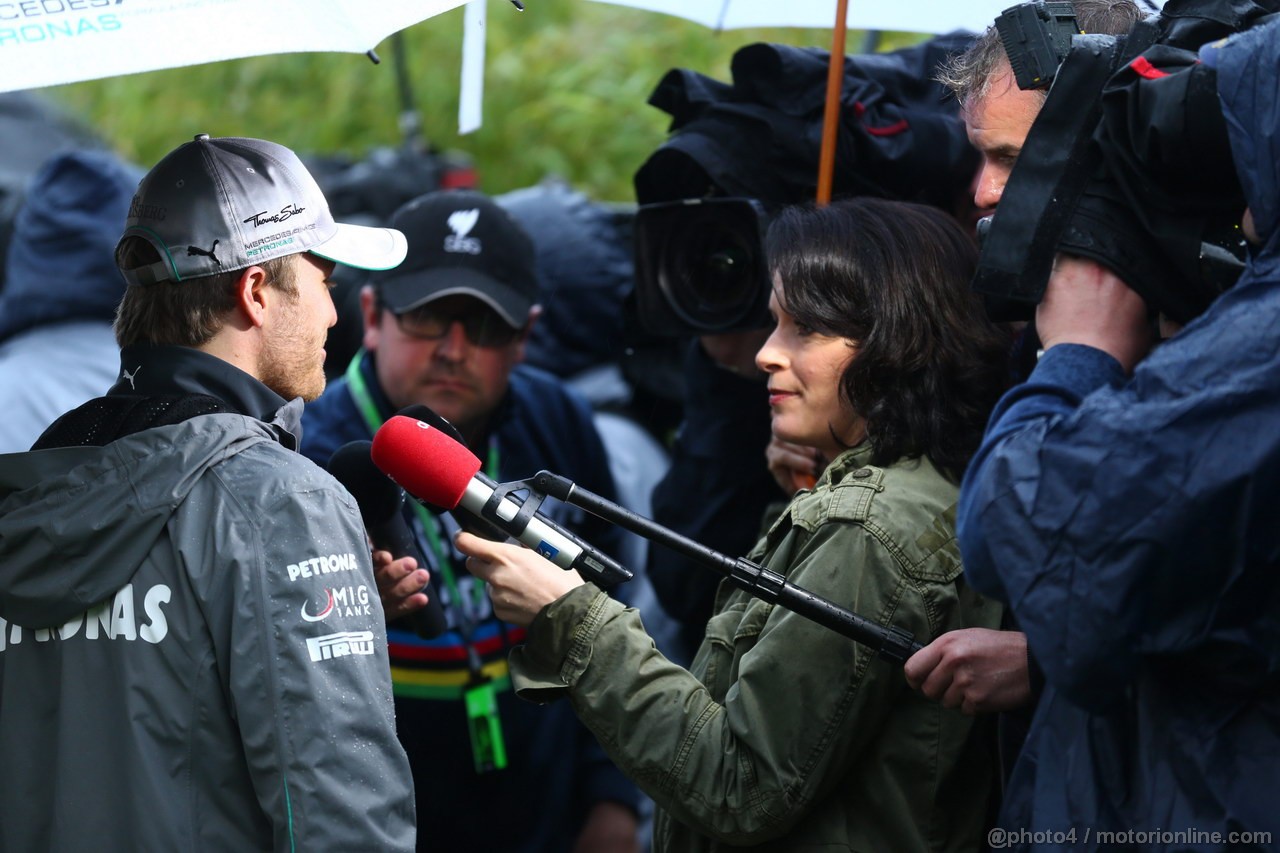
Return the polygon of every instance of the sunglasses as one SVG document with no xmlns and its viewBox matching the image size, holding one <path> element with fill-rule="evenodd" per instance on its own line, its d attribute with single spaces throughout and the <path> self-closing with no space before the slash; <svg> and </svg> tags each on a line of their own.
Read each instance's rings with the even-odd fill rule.
<svg viewBox="0 0 1280 853">
<path fill-rule="evenodd" d="M 429 304 L 400 314 L 392 314 L 398 327 L 403 334 L 419 340 L 440 340 L 446 336 L 455 322 L 461 324 L 466 338 L 471 344 L 481 347 L 501 347 L 512 343 L 524 333 L 524 327 L 511 327 L 493 310 L 481 304 L 465 311 L 445 312 Z"/>
</svg>

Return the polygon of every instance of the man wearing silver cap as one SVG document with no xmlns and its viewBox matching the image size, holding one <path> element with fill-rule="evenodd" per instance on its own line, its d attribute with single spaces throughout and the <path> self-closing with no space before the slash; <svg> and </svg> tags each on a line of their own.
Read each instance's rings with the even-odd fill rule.
<svg viewBox="0 0 1280 853">
<path fill-rule="evenodd" d="M 522 228 L 493 199 L 474 191 L 441 191 L 411 200 L 394 214 L 390 224 L 408 237 L 408 258 L 396 269 L 378 273 L 362 292 L 364 344 L 345 374 L 305 409 L 303 453 L 323 465 L 346 442 L 370 439 L 385 420 L 410 405 L 425 405 L 454 425 L 491 478 L 509 483 L 549 469 L 610 500 L 615 491 L 607 459 L 587 403 L 550 374 L 520 364 L 532 325 L 540 313 L 534 245 Z M 525 630 L 496 618 L 481 582 L 473 580 L 452 544 L 455 520 L 413 503 L 410 519 L 432 578 L 427 592 L 442 604 L 447 627 L 441 636 L 423 637 L 395 622 L 388 629 L 399 736 L 410 756 L 422 833 L 420 850 L 479 849 L 504 852 L 635 850 L 638 794 L 565 705 L 535 706 L 514 697 L 507 674 L 507 652 L 523 640 Z M 427 571 L 407 570 L 401 560 L 380 571 L 387 614 L 393 618 L 423 604 Z M 618 553 L 619 531 L 550 498 L 540 510 L 606 553 Z"/>
<path fill-rule="evenodd" d="M 414 805 L 406 757 L 395 736 L 385 634 L 365 532 L 353 499 L 328 475 L 296 452 L 302 403 L 323 391 L 324 336 L 337 319 L 327 283 L 337 262 L 373 270 L 396 266 L 406 253 L 400 232 L 334 223 L 318 185 L 293 152 L 269 141 L 200 136 L 172 151 L 141 180 L 115 258 L 128 284 L 114 327 L 122 349 L 119 379 L 105 395 L 62 415 L 27 453 L 0 457 L 0 767 L 0 850 L 408 850 L 414 847 Z"/>
</svg>

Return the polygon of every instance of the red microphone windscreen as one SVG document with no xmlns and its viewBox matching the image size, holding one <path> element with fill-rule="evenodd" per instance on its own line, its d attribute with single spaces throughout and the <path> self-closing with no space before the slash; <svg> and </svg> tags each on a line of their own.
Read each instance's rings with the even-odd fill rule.
<svg viewBox="0 0 1280 853">
<path fill-rule="evenodd" d="M 458 505 L 469 483 L 481 467 L 481 461 L 463 445 L 434 427 L 409 417 L 397 415 L 386 421 L 374 435 L 371 453 L 374 464 L 412 496 L 438 507 L 453 509 Z"/>
</svg>

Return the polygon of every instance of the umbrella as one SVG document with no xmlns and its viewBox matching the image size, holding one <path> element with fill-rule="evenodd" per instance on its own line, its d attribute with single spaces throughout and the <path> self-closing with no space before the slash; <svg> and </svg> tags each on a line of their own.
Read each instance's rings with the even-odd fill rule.
<svg viewBox="0 0 1280 853">
<path fill-rule="evenodd" d="M 593 0 L 600 2 L 654 11 L 688 19 L 715 29 L 798 27 L 822 29 L 830 28 L 837 19 L 837 0 Z M 960 29 L 982 32 L 1003 9 L 1014 4 L 1017 0 L 858 0 L 852 0 L 845 16 L 845 26 L 852 28 L 938 34 Z"/>
<path fill-rule="evenodd" d="M 192 0 L 121 0 L 82 2 L 47 0 L 40 2 L 4 4 L 13 14 L 0 16 L 0 92 L 25 89 L 257 55 L 313 51 L 367 53 L 389 35 L 415 23 L 462 5 L 466 0 Z"/>
</svg>

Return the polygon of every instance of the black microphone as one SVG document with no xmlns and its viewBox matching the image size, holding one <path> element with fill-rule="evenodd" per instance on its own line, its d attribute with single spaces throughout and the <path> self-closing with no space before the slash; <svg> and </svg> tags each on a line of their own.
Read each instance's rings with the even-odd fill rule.
<svg viewBox="0 0 1280 853">
<path fill-rule="evenodd" d="M 407 556 L 414 558 L 420 567 L 426 568 L 427 564 L 403 515 L 404 492 L 374 464 L 371 455 L 372 442 L 366 440 L 349 442 L 333 453 L 327 469 L 354 497 L 359 507 L 368 534 L 375 548 L 388 551 L 397 559 Z M 429 586 L 423 588 L 429 598 L 426 606 L 395 621 L 425 639 L 437 638 L 447 630 L 447 622 L 441 604 Z"/>
</svg>

